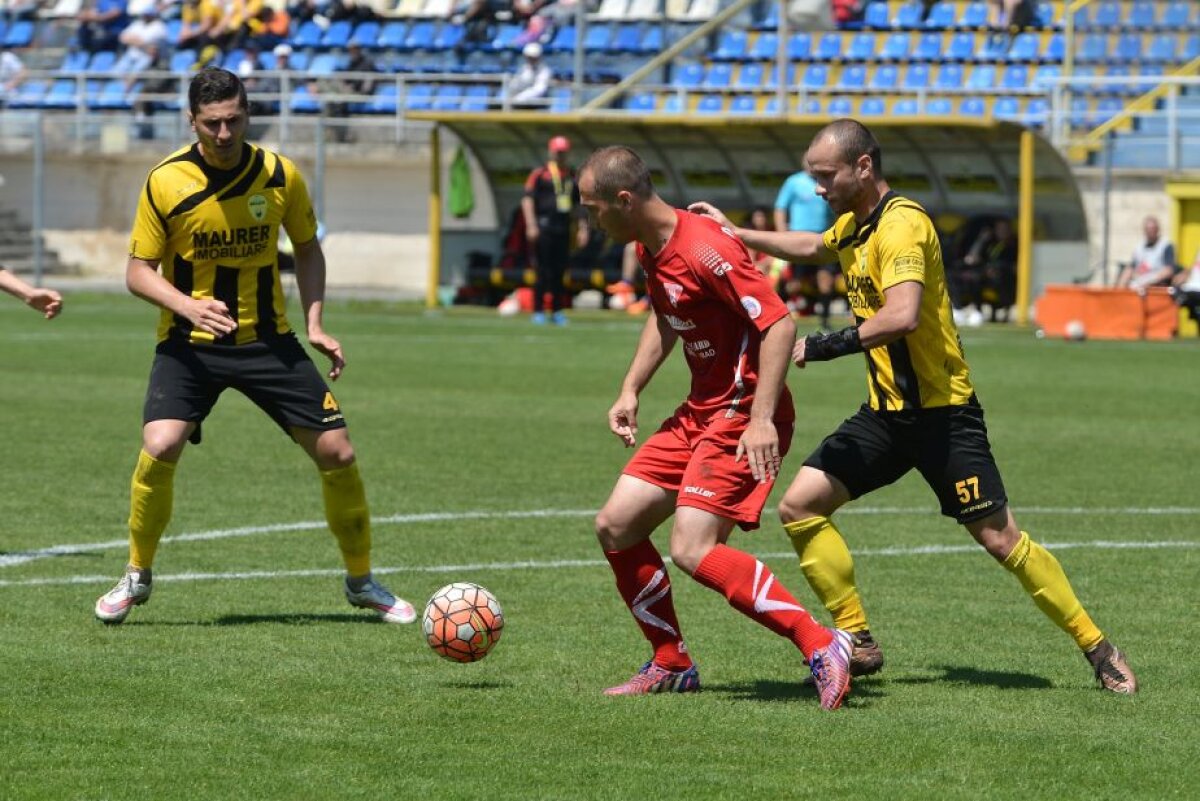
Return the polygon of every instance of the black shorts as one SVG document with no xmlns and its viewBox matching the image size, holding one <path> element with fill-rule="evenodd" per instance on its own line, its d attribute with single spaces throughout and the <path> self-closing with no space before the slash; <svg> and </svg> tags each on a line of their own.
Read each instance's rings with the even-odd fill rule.
<svg viewBox="0 0 1200 801">
<path fill-rule="evenodd" d="M 190 439 L 194 443 L 200 443 L 200 424 L 210 413 L 221 393 L 229 387 L 238 390 L 264 411 L 289 435 L 292 427 L 323 430 L 343 429 L 346 424 L 339 406 L 320 373 L 293 333 L 240 346 L 216 346 L 194 345 L 175 339 L 169 339 L 158 344 L 144 404 L 143 423 L 166 418 L 198 423 Z"/>
<path fill-rule="evenodd" d="M 943 514 L 963 524 L 983 518 L 1006 507 L 1006 493 L 988 441 L 983 411 L 973 397 L 969 404 L 914 411 L 878 412 L 865 405 L 823 441 L 804 463 L 836 478 L 847 487 L 853 499 L 894 482 L 915 467 L 938 497 Z"/>
</svg>

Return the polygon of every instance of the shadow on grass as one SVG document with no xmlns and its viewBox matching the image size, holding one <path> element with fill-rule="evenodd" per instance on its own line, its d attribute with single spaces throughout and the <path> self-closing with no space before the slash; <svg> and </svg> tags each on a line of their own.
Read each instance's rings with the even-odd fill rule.
<svg viewBox="0 0 1200 801">
<path fill-rule="evenodd" d="M 478 680 L 474 681 L 466 680 L 441 682 L 440 686 L 450 689 L 488 691 L 500 689 L 508 689 L 514 686 L 513 682 L 505 680 Z"/>
<path fill-rule="evenodd" d="M 799 700 L 817 702 L 818 698 L 817 690 L 813 684 L 796 681 L 758 680 L 754 682 L 726 684 L 702 684 L 702 692 L 726 695 L 734 700 L 746 700 L 776 702 L 782 701 L 787 702 Z M 881 697 L 880 682 L 876 677 L 855 679 L 850 694 L 847 698 L 847 704 L 852 705 L 852 701 L 863 701 Z"/>
<path fill-rule="evenodd" d="M 212 620 L 186 620 L 168 621 L 136 620 L 125 622 L 123 626 L 169 627 L 174 626 L 240 626 L 264 624 L 309 625 L 334 623 L 343 624 L 365 624 L 372 625 L 384 623 L 381 619 L 373 616 L 348 613 L 316 614 L 307 613 L 301 614 L 226 615 Z"/>
<path fill-rule="evenodd" d="M 1043 677 L 1025 673 L 982 670 L 960 666 L 941 665 L 930 668 L 941 675 L 906 676 L 892 679 L 897 684 L 910 684 L 947 683 L 994 687 L 1001 689 L 1050 689 L 1053 685 L 1051 681 Z"/>
</svg>

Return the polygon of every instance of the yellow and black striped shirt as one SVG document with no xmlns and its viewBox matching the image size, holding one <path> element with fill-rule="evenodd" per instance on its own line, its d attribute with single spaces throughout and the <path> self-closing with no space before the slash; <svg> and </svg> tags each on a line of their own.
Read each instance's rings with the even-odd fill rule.
<svg viewBox="0 0 1200 801">
<path fill-rule="evenodd" d="M 164 277 L 182 292 L 196 298 L 223 300 L 239 324 L 235 333 L 220 337 L 193 329 L 189 321 L 163 310 L 158 329 L 158 341 L 177 336 L 194 344 L 243 345 L 291 330 L 285 316 L 285 303 L 279 277 L 277 244 L 281 224 L 293 242 L 306 243 L 316 237 L 316 221 L 303 177 L 289 159 L 251 144 L 244 145 L 242 156 L 236 167 L 224 171 L 206 164 L 195 143 L 172 154 L 151 170 L 138 206 L 129 245 L 130 256 L 160 265 Z"/>
<path fill-rule="evenodd" d="M 825 247 L 837 253 L 847 287 L 849 303 L 859 324 L 875 315 L 885 302 L 884 291 L 908 280 L 924 285 L 916 331 L 883 347 L 866 350 L 870 408 L 881 411 L 907 410 L 968 404 L 974 393 L 950 306 L 940 245 L 934 226 L 924 209 L 913 201 L 889 192 L 860 226 L 852 213 L 843 214 L 824 235 Z"/>
</svg>

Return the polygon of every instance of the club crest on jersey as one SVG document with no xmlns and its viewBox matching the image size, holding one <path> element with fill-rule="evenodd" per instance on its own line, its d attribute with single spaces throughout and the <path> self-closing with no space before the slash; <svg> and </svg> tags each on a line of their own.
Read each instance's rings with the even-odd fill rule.
<svg viewBox="0 0 1200 801">
<path fill-rule="evenodd" d="M 757 319 L 762 314 L 762 307 L 760 302 L 755 298 L 751 296 L 743 296 L 740 300 L 741 304 L 747 313 L 751 320 Z"/>
<path fill-rule="evenodd" d="M 668 298 L 672 306 L 676 306 L 682 295 L 683 287 L 676 283 L 664 282 L 663 286 L 668 296 Z"/>
<path fill-rule="evenodd" d="M 265 219 L 267 211 L 268 205 L 266 198 L 258 194 L 249 196 L 247 203 L 250 215 L 257 221 L 261 221 Z"/>
</svg>

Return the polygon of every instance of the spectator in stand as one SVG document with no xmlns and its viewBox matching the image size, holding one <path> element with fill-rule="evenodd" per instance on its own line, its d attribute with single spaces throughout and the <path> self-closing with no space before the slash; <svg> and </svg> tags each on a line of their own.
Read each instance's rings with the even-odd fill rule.
<svg viewBox="0 0 1200 801">
<path fill-rule="evenodd" d="M 0 108 L 6 105 L 23 81 L 26 75 L 25 66 L 18 56 L 0 44 Z"/>
<path fill-rule="evenodd" d="M 1121 265 L 1121 271 L 1117 280 L 1117 287 L 1140 290 L 1156 286 L 1169 286 L 1177 268 L 1174 245 L 1161 235 L 1159 220 L 1153 216 L 1147 216 L 1143 221 L 1144 242 L 1134 252 L 1130 262 Z"/>
<path fill-rule="evenodd" d="M 259 9 L 257 14 L 247 22 L 247 43 L 254 43 L 260 51 L 267 51 L 286 41 L 289 35 L 290 27 L 290 18 L 287 11 L 283 9 L 276 9 L 264 3 Z"/>
<path fill-rule="evenodd" d="M 126 0 L 86 0 L 86 5 L 82 8 L 77 17 L 78 25 L 75 42 L 78 47 L 88 52 L 96 52 L 104 50 L 116 50 L 119 43 L 119 35 L 129 22 L 126 10 Z"/>
<path fill-rule="evenodd" d="M 178 96 L 180 88 L 178 78 L 170 72 L 170 52 L 167 48 L 154 45 L 150 45 L 151 62 L 146 69 L 154 75 L 143 80 L 142 87 L 135 108 L 135 128 L 137 138 L 141 140 L 151 140 L 155 138 L 152 116 L 166 101 L 166 96 L 155 100 L 154 95 L 169 95 Z M 126 81 L 127 92 L 140 76 L 132 74 Z"/>
<path fill-rule="evenodd" d="M 1192 266 L 1187 270 L 1182 271 L 1172 280 L 1172 284 L 1176 300 L 1179 305 L 1187 309 L 1192 319 L 1200 324 L 1200 251 L 1198 251 Z"/>
<path fill-rule="evenodd" d="M 223 12 L 216 0 L 184 0 L 180 12 L 181 25 L 176 44 L 179 49 L 199 49 L 210 43 L 212 33 L 223 17 Z"/>
<path fill-rule="evenodd" d="M 807 172 L 800 170 L 785 180 L 777 196 L 774 207 L 775 231 L 799 231 L 813 233 L 823 232 L 832 225 L 833 219 L 827 202 L 816 194 L 817 184 Z M 792 264 L 789 269 L 787 293 L 789 298 L 798 295 L 805 281 L 811 281 L 815 286 L 816 297 L 810 304 L 810 309 L 818 314 L 821 327 L 829 329 L 830 307 L 834 294 L 839 267 L 836 263 L 819 265 L 807 264 Z"/>
<path fill-rule="evenodd" d="M 354 75 L 341 77 L 334 81 L 332 88 L 338 95 L 359 95 L 364 100 L 374 92 L 375 81 L 364 73 L 375 73 L 379 71 L 374 61 L 357 42 L 350 42 L 347 47 L 349 58 L 344 68 L 339 69 L 339 72 L 350 73 Z M 330 114 L 334 117 L 345 118 L 350 116 L 350 100 L 337 100 L 329 103 Z M 353 130 L 347 125 L 341 124 L 334 127 L 334 134 L 339 142 L 354 141 Z"/>
<path fill-rule="evenodd" d="M 461 57 L 469 50 L 491 41 L 494 37 L 494 26 L 499 18 L 511 18 L 513 11 L 513 0 L 471 0 L 466 8 L 460 11 L 452 9 L 450 20 L 465 27 L 464 36 L 458 49 Z"/>
<path fill-rule="evenodd" d="M 862 22 L 865 14 L 865 10 L 869 0 L 831 0 L 831 6 L 833 19 L 837 26 L 842 28 L 855 26 Z"/>
<path fill-rule="evenodd" d="M 331 0 L 326 7 L 326 15 L 330 21 L 349 20 L 356 24 L 367 21 L 373 21 L 378 19 L 378 15 L 373 7 L 365 0 Z"/>
<path fill-rule="evenodd" d="M 1036 16 L 1036 10 L 1032 0 L 989 0 L 990 9 L 989 20 L 990 27 L 994 30 L 1005 33 L 1010 33 L 1029 26 L 1033 23 Z"/>
<path fill-rule="evenodd" d="M 249 33 L 247 26 L 248 21 L 256 16 L 263 4 L 263 0 L 227 0 L 221 21 L 217 23 L 210 35 L 213 41 L 225 48 L 241 47 Z"/>
<path fill-rule="evenodd" d="M 521 66 L 508 82 L 506 98 L 509 104 L 518 108 L 545 108 L 546 104 L 545 100 L 552 80 L 552 69 L 544 62 L 542 45 L 532 41 L 523 48 L 523 62 Z"/>
<path fill-rule="evenodd" d="M 166 42 L 168 32 L 165 24 L 160 18 L 155 0 L 131 0 L 127 7 L 127 14 L 134 19 L 121 32 L 118 38 L 119 42 L 128 49 L 144 49 L 150 45 L 160 46 Z"/>
</svg>

